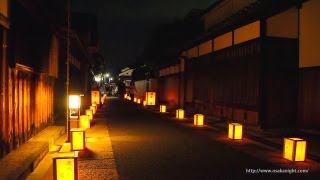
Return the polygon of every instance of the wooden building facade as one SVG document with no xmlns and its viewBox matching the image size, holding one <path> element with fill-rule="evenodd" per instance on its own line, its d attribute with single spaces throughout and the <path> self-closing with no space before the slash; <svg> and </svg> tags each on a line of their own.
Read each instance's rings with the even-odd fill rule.
<svg viewBox="0 0 320 180">
<path fill-rule="evenodd" d="M 179 94 L 174 97 L 179 100 L 179 106 L 210 115 L 218 119 L 234 121 L 258 126 L 262 128 L 291 128 L 291 127 L 320 129 L 319 112 L 314 109 L 319 106 L 319 76 L 320 54 L 316 49 L 319 45 L 319 24 L 316 20 L 316 9 L 320 7 L 319 1 L 313 0 L 303 1 L 245 0 L 241 1 L 233 0 L 220 0 L 207 9 L 202 18 L 205 24 L 206 33 L 185 48 L 180 55 L 180 66 L 184 65 L 184 71 L 175 76 L 180 85 L 174 89 Z M 161 76 L 166 68 L 160 70 L 160 83 L 174 77 L 167 75 Z"/>
</svg>

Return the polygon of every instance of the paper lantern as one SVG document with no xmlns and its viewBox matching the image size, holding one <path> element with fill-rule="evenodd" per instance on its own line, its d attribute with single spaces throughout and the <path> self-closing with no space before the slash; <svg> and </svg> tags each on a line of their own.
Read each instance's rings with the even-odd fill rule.
<svg viewBox="0 0 320 180">
<path fill-rule="evenodd" d="M 91 93 L 91 104 L 100 104 L 100 91 L 98 90 L 92 90 Z"/>
<path fill-rule="evenodd" d="M 242 139 L 242 135 L 243 129 L 242 125 L 238 123 L 230 123 L 229 126 L 228 133 L 228 137 L 231 139 L 237 140 Z"/>
<path fill-rule="evenodd" d="M 165 113 L 166 111 L 166 106 L 164 105 L 160 105 L 160 111 L 161 113 Z"/>
<path fill-rule="evenodd" d="M 77 152 L 69 152 L 67 153 L 58 153 L 58 155 L 57 156 L 53 158 L 53 179 L 56 180 L 77 180 L 78 178 L 78 157 Z"/>
<path fill-rule="evenodd" d="M 68 106 L 69 112 L 69 119 L 79 119 L 80 113 L 81 99 L 79 95 L 69 95 L 69 108 Z"/>
<path fill-rule="evenodd" d="M 90 128 L 90 120 L 88 115 L 81 115 L 80 117 L 80 121 L 79 125 L 80 123 L 80 128 L 82 128 L 86 129 Z"/>
<path fill-rule="evenodd" d="M 204 115 L 200 114 L 195 114 L 194 117 L 194 125 L 197 126 L 203 126 L 204 124 Z"/>
<path fill-rule="evenodd" d="M 134 98 L 134 102 L 137 102 L 137 98 L 135 96 Z"/>
<path fill-rule="evenodd" d="M 156 93 L 154 92 L 146 92 L 146 105 L 155 105 L 156 97 Z"/>
<path fill-rule="evenodd" d="M 176 118 L 179 119 L 183 119 L 184 117 L 184 110 L 182 109 L 177 109 L 176 112 Z"/>
<path fill-rule="evenodd" d="M 98 105 L 94 103 L 93 102 L 92 106 L 95 107 L 96 111 L 98 106 Z"/>
<path fill-rule="evenodd" d="M 305 140 L 298 138 L 284 138 L 283 155 L 284 158 L 289 160 L 292 161 L 305 161 L 306 153 L 306 147 L 307 143 Z"/>
<path fill-rule="evenodd" d="M 71 150 L 73 151 L 77 151 L 84 150 L 86 148 L 85 139 L 85 130 L 82 128 L 74 128 L 70 130 L 71 138 Z"/>
<path fill-rule="evenodd" d="M 137 99 L 137 103 L 140 104 L 141 102 L 141 100 L 139 99 Z"/>
<path fill-rule="evenodd" d="M 127 94 L 124 94 L 124 99 L 127 99 Z"/>
<path fill-rule="evenodd" d="M 146 101 L 144 100 L 143 102 L 143 106 L 146 106 Z"/>
<path fill-rule="evenodd" d="M 90 106 L 91 111 L 92 109 L 93 114 L 97 113 L 96 112 L 96 108 L 94 106 Z"/>
<path fill-rule="evenodd" d="M 88 117 L 90 121 L 93 120 L 93 113 L 92 109 L 87 109 L 85 112 L 85 113 Z"/>
</svg>

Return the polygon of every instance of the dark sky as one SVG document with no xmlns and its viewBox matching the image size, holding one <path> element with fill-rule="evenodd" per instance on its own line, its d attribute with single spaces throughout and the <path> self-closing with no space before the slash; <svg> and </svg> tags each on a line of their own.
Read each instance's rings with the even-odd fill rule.
<svg viewBox="0 0 320 180">
<path fill-rule="evenodd" d="M 95 13 L 98 17 L 98 26 L 100 50 L 104 56 L 109 65 L 121 68 L 135 61 L 135 57 L 142 53 L 145 43 L 149 40 L 151 33 L 153 27 L 160 23 L 173 21 L 176 18 L 180 18 L 187 14 L 192 9 L 202 9 L 206 8 L 216 0 L 72 0 L 72 7 L 73 11 Z"/>
</svg>

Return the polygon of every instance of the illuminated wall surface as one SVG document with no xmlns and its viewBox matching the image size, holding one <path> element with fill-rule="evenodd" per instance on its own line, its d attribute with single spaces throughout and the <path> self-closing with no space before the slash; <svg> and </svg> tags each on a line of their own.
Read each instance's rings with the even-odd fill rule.
<svg viewBox="0 0 320 180">
<path fill-rule="evenodd" d="M 203 43 L 199 45 L 199 56 L 207 54 L 212 52 L 212 40 L 210 40 L 208 41 Z"/>
<path fill-rule="evenodd" d="M 220 36 L 219 36 L 214 39 L 214 51 L 215 51 L 228 47 L 232 45 L 232 32 L 229 32 L 224 34 Z"/>
<path fill-rule="evenodd" d="M 100 91 L 91 91 L 91 104 L 100 104 Z"/>
<path fill-rule="evenodd" d="M 266 35 L 270 37 L 275 37 L 294 38 L 298 38 L 299 12 L 300 11 L 296 8 L 294 7 L 275 15 L 271 17 L 266 20 Z"/>
<path fill-rule="evenodd" d="M 305 161 L 306 147 L 306 141 L 302 139 L 298 138 L 284 138 L 283 157 L 291 161 Z"/>
<path fill-rule="evenodd" d="M 320 45 L 320 36 L 319 34 L 320 30 L 319 15 L 320 5 L 320 1 L 318 0 L 311 0 L 304 3 L 303 2 L 302 8 L 300 11 L 300 30 L 299 59 L 299 68 L 320 66 L 320 53 L 319 49 Z"/>
<path fill-rule="evenodd" d="M 187 52 L 187 56 L 190 60 L 190 58 L 198 57 L 198 46 L 197 46 L 195 47 L 194 47 L 188 50 Z"/>
<path fill-rule="evenodd" d="M 246 41 L 260 37 L 260 21 L 256 21 L 256 22 L 251 23 L 234 30 L 234 44 L 238 44 Z"/>
<path fill-rule="evenodd" d="M 4 17 L 8 17 L 8 0 L 0 0 L 0 15 L 1 13 Z"/>
</svg>

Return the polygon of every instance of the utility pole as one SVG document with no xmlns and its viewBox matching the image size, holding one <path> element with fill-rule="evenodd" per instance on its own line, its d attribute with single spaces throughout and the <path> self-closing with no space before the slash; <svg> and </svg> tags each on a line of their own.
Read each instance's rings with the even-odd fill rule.
<svg viewBox="0 0 320 180">
<path fill-rule="evenodd" d="M 70 53 L 70 11 L 71 5 L 70 1 L 72 0 L 68 0 L 67 3 L 68 3 L 67 8 L 67 50 L 66 67 L 66 96 L 67 100 L 66 113 L 66 125 L 67 135 L 67 139 L 68 143 L 70 141 L 69 136 L 69 102 L 69 71 Z"/>
</svg>

